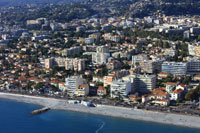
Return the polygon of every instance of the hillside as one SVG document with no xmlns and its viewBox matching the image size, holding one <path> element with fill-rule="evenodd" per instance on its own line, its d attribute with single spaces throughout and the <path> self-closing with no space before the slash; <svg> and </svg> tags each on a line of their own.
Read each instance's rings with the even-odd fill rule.
<svg viewBox="0 0 200 133">
<path fill-rule="evenodd" d="M 57 3 L 61 3 L 76 2 L 81 0 L 0 0 L 0 5 L 1 7 L 8 6 L 25 5 L 23 4 L 42 4 Z"/>
</svg>

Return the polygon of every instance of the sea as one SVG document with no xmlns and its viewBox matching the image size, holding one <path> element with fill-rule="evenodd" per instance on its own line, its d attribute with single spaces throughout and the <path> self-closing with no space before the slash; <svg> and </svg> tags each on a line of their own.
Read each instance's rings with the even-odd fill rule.
<svg viewBox="0 0 200 133">
<path fill-rule="evenodd" d="M 31 115 L 30 112 L 41 107 L 37 105 L 19 102 L 8 100 L 0 100 L 0 133 L 200 133 L 200 129 L 196 129 L 176 126 L 147 122 L 124 119 L 97 115 L 81 113 L 68 111 L 52 110 L 46 112 L 38 115 Z"/>
</svg>

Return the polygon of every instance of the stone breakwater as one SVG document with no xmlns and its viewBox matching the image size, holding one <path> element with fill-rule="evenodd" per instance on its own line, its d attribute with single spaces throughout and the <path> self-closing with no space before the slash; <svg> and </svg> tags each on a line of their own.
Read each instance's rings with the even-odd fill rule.
<svg viewBox="0 0 200 133">
<path fill-rule="evenodd" d="M 43 107 L 45 108 L 38 109 L 31 112 L 32 115 L 35 115 L 40 114 L 49 110 L 51 109 L 48 107 Z"/>
<path fill-rule="evenodd" d="M 169 113 L 156 112 L 152 111 L 140 110 L 128 108 L 119 107 L 103 105 L 97 105 L 97 107 L 93 108 L 87 107 L 82 105 L 70 104 L 65 100 L 56 99 L 52 98 L 47 98 L 43 97 L 31 96 L 16 94 L 4 93 L 0 93 L 0 98 L 5 99 L 13 100 L 21 102 L 31 103 L 32 104 L 36 104 L 54 109 L 61 110 L 66 110 L 79 112 L 86 113 L 116 117 L 138 120 L 166 124 L 181 126 L 183 126 L 193 128 L 200 128 L 200 117 L 194 116 L 185 115 Z"/>
</svg>

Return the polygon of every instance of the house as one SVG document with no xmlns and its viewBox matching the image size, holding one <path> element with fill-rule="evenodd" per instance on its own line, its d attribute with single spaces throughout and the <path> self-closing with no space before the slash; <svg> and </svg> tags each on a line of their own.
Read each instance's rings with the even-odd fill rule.
<svg viewBox="0 0 200 133">
<path fill-rule="evenodd" d="M 187 85 L 182 84 L 177 86 L 176 85 L 176 90 L 179 90 L 180 89 L 184 91 L 185 93 L 187 90 Z"/>
<path fill-rule="evenodd" d="M 97 90 L 97 95 L 99 96 L 103 96 L 107 94 L 105 87 L 101 86 L 99 86 Z"/>
<path fill-rule="evenodd" d="M 67 89 L 65 83 L 66 82 L 59 82 L 58 86 L 59 90 L 64 91 Z"/>
<path fill-rule="evenodd" d="M 149 101 L 149 99 L 148 95 L 143 95 L 142 98 L 142 103 L 145 103 Z"/>
<path fill-rule="evenodd" d="M 136 102 L 137 104 L 139 99 L 140 101 L 140 97 L 137 95 L 131 95 L 130 94 L 129 99 L 131 102 Z"/>
<path fill-rule="evenodd" d="M 178 90 L 174 90 L 172 94 L 171 92 L 171 96 L 170 100 L 178 100 L 180 98 L 184 91 L 183 89 L 176 89 Z"/>
<path fill-rule="evenodd" d="M 92 75 L 92 72 L 90 70 L 86 70 L 85 73 L 86 76 Z"/>
<path fill-rule="evenodd" d="M 151 98 L 156 99 L 169 99 L 169 95 L 168 92 L 166 92 L 164 87 L 160 87 L 162 88 L 159 88 L 152 90 L 152 94 Z"/>
<path fill-rule="evenodd" d="M 167 72 L 160 72 L 158 75 L 158 79 L 163 79 L 169 77 L 170 77 L 171 74 Z"/>
<path fill-rule="evenodd" d="M 172 82 L 168 82 L 164 84 L 166 85 L 166 91 L 169 92 L 171 92 L 177 88 L 175 87 L 179 84 L 177 83 Z"/>
<path fill-rule="evenodd" d="M 164 87 L 160 87 L 162 88 L 157 88 L 153 90 L 152 89 L 152 93 L 153 94 L 149 95 L 149 100 L 153 101 L 152 102 L 152 103 L 157 104 L 164 106 L 168 106 L 170 102 L 169 98 L 169 94 L 170 93 L 166 92 L 166 88 Z"/>
<path fill-rule="evenodd" d="M 108 75 L 110 76 L 104 76 L 104 87 L 105 87 L 111 84 L 112 81 L 114 81 L 114 76 Z"/>
<path fill-rule="evenodd" d="M 80 84 L 78 88 L 76 88 L 75 93 L 76 96 L 87 96 L 89 93 L 89 88 L 88 84 L 81 84 L 81 86 Z"/>
<path fill-rule="evenodd" d="M 194 78 L 195 81 L 200 81 L 200 75 L 195 75 Z"/>
</svg>

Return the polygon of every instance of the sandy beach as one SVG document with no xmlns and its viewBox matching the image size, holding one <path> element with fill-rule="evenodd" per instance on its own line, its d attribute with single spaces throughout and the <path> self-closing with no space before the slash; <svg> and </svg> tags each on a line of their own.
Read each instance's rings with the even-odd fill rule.
<svg viewBox="0 0 200 133">
<path fill-rule="evenodd" d="M 16 101 L 30 103 L 39 105 L 47 107 L 50 107 L 51 109 L 64 110 L 74 111 L 79 112 L 95 114 L 122 118 L 138 120 L 158 123 L 175 125 L 180 126 L 184 126 L 192 128 L 200 128 L 200 117 L 194 116 L 175 114 L 169 113 L 165 113 L 150 111 L 133 109 L 127 108 L 117 107 L 102 105 L 98 105 L 98 106 L 94 108 L 90 108 L 82 105 L 78 105 L 70 104 L 65 100 L 56 99 L 32 96 L 23 95 L 17 94 L 4 93 L 0 92 L 0 98 L 3 99 L 15 100 Z"/>
</svg>

